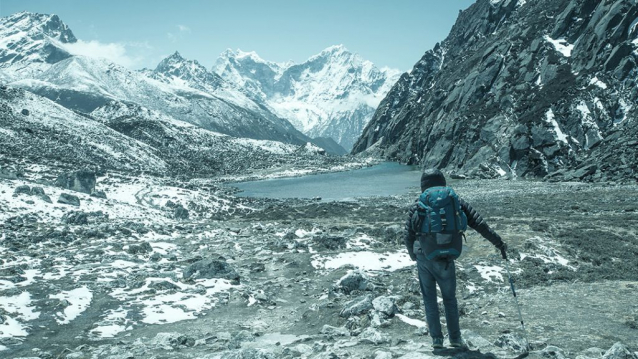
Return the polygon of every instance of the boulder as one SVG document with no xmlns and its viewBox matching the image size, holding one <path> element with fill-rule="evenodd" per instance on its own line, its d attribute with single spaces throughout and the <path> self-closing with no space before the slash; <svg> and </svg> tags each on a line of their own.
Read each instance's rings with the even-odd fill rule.
<svg viewBox="0 0 638 359">
<path fill-rule="evenodd" d="M 183 273 L 183 279 L 218 278 L 228 279 L 238 283 L 240 279 L 240 277 L 236 270 L 229 264 L 221 260 L 205 259 L 197 262 L 193 263 L 186 268 Z"/>
<path fill-rule="evenodd" d="M 30 112 L 28 109 L 22 109 L 21 112 L 22 115 L 27 116 L 31 113 Z"/>
<path fill-rule="evenodd" d="M 519 335 L 508 333 L 509 334 L 504 334 L 498 337 L 494 344 L 496 346 L 519 353 L 523 353 L 527 352 L 527 347 L 528 349 L 527 343 L 525 339 Z"/>
<path fill-rule="evenodd" d="M 31 195 L 35 196 L 39 198 L 48 203 L 52 203 L 52 202 L 51 198 L 47 195 L 42 187 L 32 187 L 31 190 Z"/>
<path fill-rule="evenodd" d="M 64 193 L 62 193 L 58 199 L 57 203 L 75 206 L 79 207 L 80 205 L 80 199 L 76 196 L 70 194 Z"/>
<path fill-rule="evenodd" d="M 391 340 L 388 334 L 382 333 L 376 329 L 371 327 L 367 327 L 358 337 L 360 342 L 364 343 L 368 343 L 376 345 L 387 343 Z"/>
<path fill-rule="evenodd" d="M 134 255 L 139 254 L 143 254 L 152 252 L 153 250 L 151 246 L 148 242 L 141 242 L 143 243 L 130 245 L 128 249 L 127 248 L 127 253 Z"/>
<path fill-rule="evenodd" d="M 372 302 L 374 309 L 384 315 L 388 318 L 393 317 L 397 313 L 398 309 L 395 302 L 394 298 L 389 297 L 385 296 L 376 297 Z"/>
<path fill-rule="evenodd" d="M 180 205 L 175 206 L 173 214 L 174 219 L 185 220 L 189 218 L 189 211 L 180 204 Z"/>
<path fill-rule="evenodd" d="M 350 336 L 350 332 L 347 328 L 343 327 L 334 327 L 327 324 L 323 326 L 320 333 L 329 337 L 348 337 Z"/>
<path fill-rule="evenodd" d="M 637 355 L 629 351 L 629 349 L 623 343 L 617 342 L 603 355 L 603 359 L 638 359 Z"/>
<path fill-rule="evenodd" d="M 92 194 L 94 192 L 96 183 L 96 176 L 95 172 L 87 170 L 82 170 L 74 172 L 68 173 L 63 173 L 58 176 L 56 180 L 56 185 L 62 188 L 88 194 Z"/>
<path fill-rule="evenodd" d="M 367 275 L 363 272 L 359 270 L 355 270 L 347 272 L 347 274 L 338 280 L 335 286 L 337 290 L 340 290 L 347 294 L 348 294 L 356 290 L 371 290 L 374 288 L 374 284 L 369 283 Z"/>
<path fill-rule="evenodd" d="M 171 332 L 168 333 L 164 332 L 162 333 L 158 333 L 154 338 L 150 340 L 150 344 L 166 350 L 171 350 L 176 349 L 182 347 L 192 347 L 195 343 L 195 339 L 191 337 L 179 333 Z"/>
<path fill-rule="evenodd" d="M 74 225 L 84 225 L 88 224 L 88 214 L 84 212 L 80 211 L 74 211 L 66 213 L 62 218 L 62 221 L 67 224 Z"/>
<path fill-rule="evenodd" d="M 14 191 L 14 196 L 19 196 L 17 195 L 23 194 L 30 195 L 31 193 L 31 188 L 27 185 L 19 185 L 21 186 L 16 187 Z"/>
<path fill-rule="evenodd" d="M 359 315 L 367 312 L 373 308 L 372 302 L 373 298 L 371 294 L 369 294 L 362 296 L 358 297 L 346 303 L 344 307 L 340 313 L 340 316 L 347 318 L 354 315 Z"/>
</svg>

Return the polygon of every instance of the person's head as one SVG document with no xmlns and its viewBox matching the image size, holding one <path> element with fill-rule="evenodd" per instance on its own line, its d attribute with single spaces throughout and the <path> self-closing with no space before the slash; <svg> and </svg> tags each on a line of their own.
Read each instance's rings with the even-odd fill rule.
<svg viewBox="0 0 638 359">
<path fill-rule="evenodd" d="M 446 186 L 446 181 L 445 177 L 441 171 L 437 169 L 434 168 L 430 169 L 425 169 L 421 177 L 421 190 L 422 192 L 431 187 L 442 186 Z"/>
</svg>

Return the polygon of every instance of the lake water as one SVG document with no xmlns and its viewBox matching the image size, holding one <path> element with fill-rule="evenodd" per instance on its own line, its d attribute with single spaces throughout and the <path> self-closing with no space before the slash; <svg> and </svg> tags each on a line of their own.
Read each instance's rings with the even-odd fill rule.
<svg viewBox="0 0 638 359">
<path fill-rule="evenodd" d="M 309 175 L 300 177 L 244 182 L 231 184 L 243 191 L 236 195 L 243 197 L 278 198 L 313 198 L 320 197 L 323 201 L 342 200 L 349 200 L 357 198 L 377 196 L 387 196 L 407 193 L 409 190 L 419 186 L 421 172 L 417 166 L 407 166 L 392 162 L 386 162 L 371 167 L 343 172 Z"/>
</svg>

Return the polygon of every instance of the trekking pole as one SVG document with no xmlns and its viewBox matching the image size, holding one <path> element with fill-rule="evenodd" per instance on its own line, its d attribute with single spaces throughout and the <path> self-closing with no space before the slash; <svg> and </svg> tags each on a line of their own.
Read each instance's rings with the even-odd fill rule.
<svg viewBox="0 0 638 359">
<path fill-rule="evenodd" d="M 510 285 L 511 290 L 513 294 L 518 312 L 519 319 L 523 330 L 524 338 L 526 342 L 525 353 L 529 353 L 530 346 L 527 334 L 520 307 L 517 297 L 514 285 L 514 282 L 511 276 L 509 268 L 509 264 L 505 248 L 501 248 L 501 253 L 504 260 L 507 273 Z"/>
</svg>

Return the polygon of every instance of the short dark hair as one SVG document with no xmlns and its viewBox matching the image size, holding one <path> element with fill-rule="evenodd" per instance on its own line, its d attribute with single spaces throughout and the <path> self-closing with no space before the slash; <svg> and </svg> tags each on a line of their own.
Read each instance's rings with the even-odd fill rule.
<svg viewBox="0 0 638 359">
<path fill-rule="evenodd" d="M 425 191 L 427 189 L 431 187 L 440 186 L 446 186 L 446 180 L 444 174 L 439 170 L 435 168 L 425 169 L 421 177 L 421 191 Z"/>
</svg>

